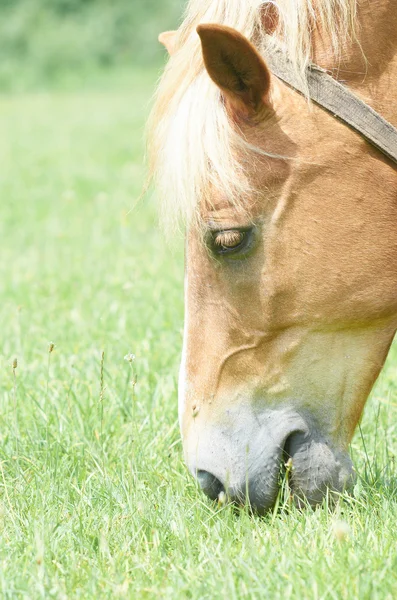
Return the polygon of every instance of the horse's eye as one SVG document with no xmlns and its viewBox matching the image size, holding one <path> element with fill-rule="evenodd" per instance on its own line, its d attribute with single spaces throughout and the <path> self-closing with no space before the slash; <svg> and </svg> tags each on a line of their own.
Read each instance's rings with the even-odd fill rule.
<svg viewBox="0 0 397 600">
<path fill-rule="evenodd" d="M 243 230 L 235 229 L 231 229 L 229 230 L 223 230 L 213 231 L 211 235 L 211 241 L 210 245 L 213 253 L 216 255 L 237 255 L 241 256 L 245 254 L 251 244 L 252 234 L 252 229 Z"/>
<path fill-rule="evenodd" d="M 215 234 L 214 239 L 214 244 L 215 248 L 224 251 L 232 250 L 240 246 L 243 241 L 245 237 L 245 232 L 236 230 L 231 230 L 229 231 L 220 231 Z"/>
</svg>

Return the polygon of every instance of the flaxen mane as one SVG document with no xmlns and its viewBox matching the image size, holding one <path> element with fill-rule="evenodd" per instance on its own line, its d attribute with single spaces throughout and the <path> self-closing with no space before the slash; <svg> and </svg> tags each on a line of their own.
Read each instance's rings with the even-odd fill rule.
<svg viewBox="0 0 397 600">
<path fill-rule="evenodd" d="M 312 49 L 312 30 L 319 25 L 325 30 L 332 41 L 335 57 L 346 39 L 354 33 L 357 0 L 190 0 L 187 7 L 185 18 L 178 32 L 175 51 L 169 61 L 157 90 L 155 103 L 149 123 L 149 159 L 150 177 L 154 180 L 161 205 L 161 213 L 169 226 L 180 218 L 188 224 L 197 212 L 198 201 L 205 197 L 210 183 L 214 183 L 231 199 L 237 200 L 253 192 L 245 175 L 241 159 L 242 151 L 251 152 L 229 121 L 218 89 L 205 72 L 196 28 L 199 23 L 217 23 L 235 28 L 249 39 L 262 53 L 271 52 L 273 44 L 282 45 L 294 64 L 297 74 L 304 80 L 305 68 L 311 57 Z M 263 14 L 270 5 L 275 5 L 279 15 L 278 25 L 272 36 L 266 35 L 263 29 Z"/>
</svg>

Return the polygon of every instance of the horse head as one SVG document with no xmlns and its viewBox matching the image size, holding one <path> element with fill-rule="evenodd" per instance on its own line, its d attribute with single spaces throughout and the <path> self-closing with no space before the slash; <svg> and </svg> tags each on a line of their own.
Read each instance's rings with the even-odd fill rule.
<svg viewBox="0 0 397 600">
<path fill-rule="evenodd" d="M 208 113 L 208 130 L 203 127 L 190 142 L 191 153 L 184 160 L 200 161 L 207 178 L 201 187 L 194 217 L 186 227 L 185 326 L 179 385 L 179 415 L 186 463 L 206 494 L 215 499 L 223 491 L 234 501 L 249 501 L 257 510 L 264 511 L 273 505 L 278 494 L 280 469 L 288 461 L 290 487 L 295 499 L 306 498 L 312 505 L 320 502 L 328 489 L 340 492 L 352 485 L 355 473 L 347 450 L 370 390 L 382 367 L 397 326 L 397 233 L 396 172 L 385 158 L 348 127 L 276 78 L 252 42 L 229 26 L 201 24 L 198 28 L 204 67 L 200 76 L 214 93 L 213 110 L 222 115 L 217 119 Z M 198 159 L 194 145 L 203 143 L 199 136 L 209 139 L 207 156 Z M 222 144 L 218 154 L 211 155 L 211 145 Z M 195 103 L 199 103 L 200 89 L 197 85 Z M 178 46 L 171 45 L 178 61 Z M 178 135 L 187 135 L 179 126 Z"/>
</svg>

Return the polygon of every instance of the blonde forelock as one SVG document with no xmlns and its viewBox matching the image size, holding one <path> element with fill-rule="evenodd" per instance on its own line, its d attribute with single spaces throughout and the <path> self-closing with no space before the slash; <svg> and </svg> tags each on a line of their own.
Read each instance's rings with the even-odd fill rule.
<svg viewBox="0 0 397 600">
<path fill-rule="evenodd" d="M 305 71 L 312 53 L 312 33 L 316 24 L 325 30 L 331 40 L 335 56 L 346 39 L 354 34 L 357 0 L 189 0 L 184 20 L 178 31 L 173 54 L 170 58 L 156 92 L 155 101 L 148 126 L 149 177 L 155 184 L 163 222 L 169 231 L 180 221 L 187 225 L 197 217 L 199 202 L 208 197 L 208 192 L 215 184 L 228 198 L 237 203 L 254 192 L 244 170 L 245 155 L 253 150 L 236 131 L 228 117 L 218 89 L 210 79 L 204 68 L 199 39 L 195 28 L 201 23 L 219 23 L 235 28 L 249 39 L 263 55 L 270 52 L 274 46 L 283 47 L 293 63 L 298 76 L 305 85 Z M 262 12 L 269 3 L 278 8 L 279 20 L 277 30 L 269 37 L 262 29 Z"/>
</svg>

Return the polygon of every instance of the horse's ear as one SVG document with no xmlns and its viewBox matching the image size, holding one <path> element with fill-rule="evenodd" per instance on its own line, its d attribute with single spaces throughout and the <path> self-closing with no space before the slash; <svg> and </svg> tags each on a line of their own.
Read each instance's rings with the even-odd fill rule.
<svg viewBox="0 0 397 600">
<path fill-rule="evenodd" d="M 275 4 L 269 2 L 262 5 L 261 12 L 261 16 L 262 26 L 266 34 L 270 35 L 274 33 L 277 28 L 279 21 L 279 13 L 278 9 Z"/>
<path fill-rule="evenodd" d="M 178 31 L 167 31 L 160 33 L 158 37 L 158 41 L 164 46 L 170 55 L 172 55 L 174 51 L 175 45 L 175 39 L 177 32 Z"/>
<path fill-rule="evenodd" d="M 251 43 L 242 35 L 234 29 L 224 26 L 213 24 L 197 26 L 197 32 L 200 37 L 204 62 L 208 74 L 224 94 L 225 100 L 230 103 L 233 111 L 244 116 L 250 117 L 261 114 L 264 108 L 269 107 L 269 93 L 271 77 L 270 72 L 263 59 Z"/>
</svg>

